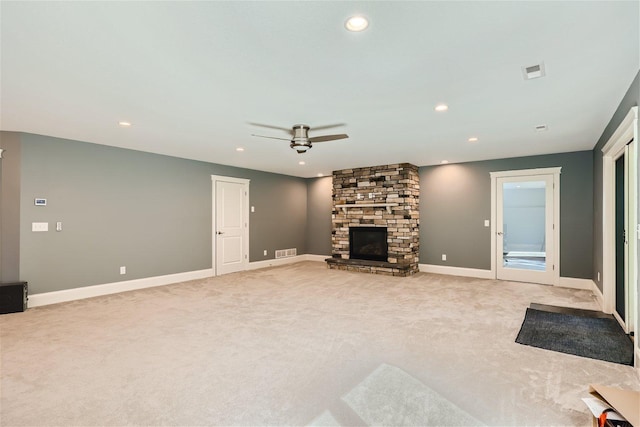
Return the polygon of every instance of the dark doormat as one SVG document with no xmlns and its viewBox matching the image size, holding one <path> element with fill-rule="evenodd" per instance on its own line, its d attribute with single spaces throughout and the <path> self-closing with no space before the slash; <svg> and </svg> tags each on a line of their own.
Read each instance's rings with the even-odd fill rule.
<svg viewBox="0 0 640 427">
<path fill-rule="evenodd" d="M 614 317 L 599 317 L 544 311 L 531 308 L 527 308 L 526 315 L 519 333 L 516 339 L 517 343 L 554 351 L 627 365 L 633 365 L 633 344 Z"/>
</svg>

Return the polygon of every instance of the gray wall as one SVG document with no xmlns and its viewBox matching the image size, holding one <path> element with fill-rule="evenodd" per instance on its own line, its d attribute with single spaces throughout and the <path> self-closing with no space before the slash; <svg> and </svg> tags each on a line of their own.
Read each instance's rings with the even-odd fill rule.
<svg viewBox="0 0 640 427">
<path fill-rule="evenodd" d="M 634 106 L 638 106 L 640 101 L 640 71 L 634 79 L 600 138 L 593 151 L 594 155 L 594 203 L 593 207 L 594 217 L 593 229 L 594 237 L 593 256 L 594 260 L 592 276 L 601 292 L 603 289 L 602 281 L 603 261 L 603 158 L 602 148 L 613 134 L 629 111 Z M 600 271 L 600 280 L 596 280 Z"/>
<path fill-rule="evenodd" d="M 561 167 L 560 218 L 561 232 L 560 239 L 561 277 L 591 278 L 593 258 L 592 244 L 593 240 L 593 151 L 579 152 L 434 166 L 420 167 L 420 263 L 490 270 L 491 244 L 490 227 L 484 227 L 483 221 L 490 218 L 490 172 L 511 170 L 556 167 Z M 441 261 L 441 254 L 447 254 L 447 261 Z"/>
<path fill-rule="evenodd" d="M 307 217 L 306 240 L 307 253 L 311 254 L 331 256 L 332 250 L 331 244 L 333 200 L 332 195 L 333 188 L 332 181 L 332 177 L 325 177 L 321 178 L 307 179 Z"/>
<path fill-rule="evenodd" d="M 256 208 L 250 215 L 250 261 L 273 258 L 275 249 L 297 248 L 299 254 L 305 253 L 306 211 L 306 183 L 304 179 L 246 169 L 237 168 L 31 134 L 21 134 L 22 150 L 20 234 L 20 278 L 29 282 L 31 294 L 211 268 L 212 187 L 211 174 L 250 179 L 250 204 Z M 31 222 L 49 222 L 50 232 L 31 232 Z M 47 207 L 35 207 L 33 201 L 37 197 L 48 198 Z M 56 221 L 63 222 L 63 232 L 55 232 Z M 119 275 L 119 266 L 127 266 L 127 275 Z"/>
<path fill-rule="evenodd" d="M 20 134 L 11 132 L 0 132 L 0 148 L 4 149 L 3 157 L 0 161 L 0 282 L 11 282 L 19 280 L 19 259 L 20 237 L 19 227 L 20 221 L 20 177 L 21 153 Z"/>
</svg>

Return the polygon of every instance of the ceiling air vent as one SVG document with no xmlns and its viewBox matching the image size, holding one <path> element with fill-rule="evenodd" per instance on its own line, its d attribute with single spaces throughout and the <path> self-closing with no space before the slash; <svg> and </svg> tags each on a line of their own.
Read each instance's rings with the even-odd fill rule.
<svg viewBox="0 0 640 427">
<path fill-rule="evenodd" d="M 525 80 L 529 80 L 545 76 L 545 69 L 544 64 L 542 61 L 541 63 L 534 65 L 522 67 L 523 76 Z"/>
<path fill-rule="evenodd" d="M 535 131 L 537 132 L 541 132 L 549 130 L 548 129 L 547 125 L 538 125 L 535 127 Z"/>
</svg>

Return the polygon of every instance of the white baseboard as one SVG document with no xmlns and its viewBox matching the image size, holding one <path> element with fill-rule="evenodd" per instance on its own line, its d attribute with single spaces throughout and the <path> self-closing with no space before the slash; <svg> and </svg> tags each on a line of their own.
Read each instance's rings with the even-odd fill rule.
<svg viewBox="0 0 640 427">
<path fill-rule="evenodd" d="M 327 258 L 331 258 L 331 255 L 321 255 L 309 254 L 305 254 L 307 255 L 302 255 L 307 258 L 304 260 L 308 261 L 312 261 L 325 262 L 325 261 Z"/>
<path fill-rule="evenodd" d="M 119 282 L 89 286 L 77 288 L 30 295 L 28 297 L 28 307 L 30 308 L 52 304 L 106 295 L 122 292 L 159 286 L 205 278 L 213 276 L 213 269 L 203 270 L 179 273 L 162 276 L 151 277 Z"/>
<path fill-rule="evenodd" d="M 289 257 L 265 260 L 261 261 L 250 262 L 248 269 L 252 270 L 264 268 L 289 264 L 305 261 L 317 261 L 324 262 L 325 259 L 331 257 L 328 255 L 321 255 L 305 254 L 301 255 Z"/>
<path fill-rule="evenodd" d="M 420 272 L 469 277 L 488 279 L 493 279 L 495 278 L 491 270 L 478 269 L 426 264 L 419 264 L 419 268 Z M 595 283 L 592 279 L 585 279 L 565 277 L 560 277 L 559 280 L 558 286 L 563 287 L 577 289 L 589 290 L 593 292 L 602 307 L 602 295 Z"/>
<path fill-rule="evenodd" d="M 122 292 L 172 284 L 186 281 L 206 278 L 214 276 L 213 269 L 205 269 L 203 270 L 179 273 L 162 276 L 151 277 L 119 282 L 88 286 L 57 291 L 28 295 L 28 308 L 53 304 L 112 294 Z M 305 261 L 322 261 L 331 256 L 325 255 L 306 254 L 292 257 L 253 262 L 249 263 L 248 270 L 252 270 L 256 269 Z"/>
<path fill-rule="evenodd" d="M 589 290 L 592 291 L 595 284 L 592 279 L 586 279 L 566 277 L 559 277 L 558 285 L 556 286 L 575 289 Z"/>
<path fill-rule="evenodd" d="M 604 300 L 602 292 L 600 290 L 597 285 L 593 280 L 592 283 L 591 290 L 596 299 L 597 303 L 598 303 L 601 310 L 604 311 Z"/>
<path fill-rule="evenodd" d="M 419 264 L 419 271 L 429 273 L 449 275 L 487 279 L 493 279 L 494 277 L 491 270 L 484 270 L 480 269 L 456 267 L 448 266 L 424 264 Z"/>
</svg>

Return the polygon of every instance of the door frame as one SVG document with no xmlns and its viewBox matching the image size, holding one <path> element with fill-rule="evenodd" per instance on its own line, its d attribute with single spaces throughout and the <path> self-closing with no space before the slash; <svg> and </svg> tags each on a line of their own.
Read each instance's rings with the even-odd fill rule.
<svg viewBox="0 0 640 427">
<path fill-rule="evenodd" d="M 553 257 L 552 261 L 553 267 L 552 285 L 557 286 L 559 282 L 560 272 L 560 179 L 561 167 L 553 167 L 551 168 L 542 168 L 494 172 L 490 172 L 491 182 L 491 276 L 497 280 L 497 234 L 498 230 L 497 225 L 497 184 L 498 178 L 507 178 L 529 176 L 533 178 L 540 175 L 553 175 L 553 241 Z"/>
<path fill-rule="evenodd" d="M 638 155 L 637 151 L 638 131 L 638 106 L 631 108 L 616 130 L 603 147 L 603 162 L 602 251 L 603 262 L 602 267 L 602 282 L 603 312 L 612 313 L 624 328 L 627 333 L 638 330 L 637 304 L 638 282 L 637 272 L 638 266 L 637 254 L 638 244 L 638 232 L 637 228 L 638 220 L 637 208 L 638 196 Z M 628 153 L 629 157 L 627 162 L 629 166 L 625 178 L 628 182 L 628 193 L 629 213 L 625 227 L 627 231 L 628 239 L 627 251 L 628 255 L 627 270 L 627 306 L 626 321 L 622 322 L 615 312 L 615 207 L 615 162 L 622 154 L 629 143 Z"/>
<path fill-rule="evenodd" d="M 250 179 L 246 179 L 215 175 L 211 175 L 212 185 L 212 226 L 211 230 L 212 248 L 212 268 L 214 277 L 219 275 L 217 263 L 217 243 L 216 234 L 217 226 L 216 222 L 217 218 L 216 212 L 217 204 L 217 196 L 216 192 L 217 182 L 230 182 L 244 185 L 243 208 L 242 217 L 244 224 L 242 236 L 244 252 L 242 262 L 243 270 L 247 270 L 249 265 L 249 191 Z"/>
</svg>

